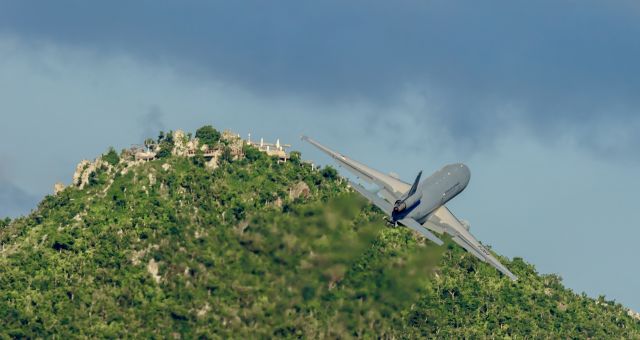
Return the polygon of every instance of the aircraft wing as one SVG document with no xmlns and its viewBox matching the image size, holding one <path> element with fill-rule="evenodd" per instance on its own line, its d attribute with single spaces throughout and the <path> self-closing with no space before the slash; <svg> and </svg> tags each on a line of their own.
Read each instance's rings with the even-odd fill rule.
<svg viewBox="0 0 640 340">
<path fill-rule="evenodd" d="M 438 245 L 442 245 L 444 242 L 415 220 L 411 218 L 405 218 L 398 221 L 398 222 L 415 231 L 416 231 L 428 239 L 432 241 Z"/>
<path fill-rule="evenodd" d="M 370 192 L 362 186 L 348 179 L 350 186 L 372 203 L 382 210 L 385 214 L 390 215 L 393 208 L 391 204 L 372 192 Z"/>
<path fill-rule="evenodd" d="M 411 188 L 411 185 L 394 177 L 371 168 L 361 163 L 351 159 L 322 145 L 314 140 L 306 136 L 302 136 L 302 140 L 307 141 L 319 149 L 333 158 L 342 166 L 362 180 L 375 184 L 389 193 L 393 197 L 387 197 L 390 198 L 396 199 L 406 192 Z"/>
<path fill-rule="evenodd" d="M 451 212 L 446 206 L 442 206 L 432 213 L 423 226 L 437 232 L 444 232 L 452 236 L 452 240 L 476 257 L 482 261 L 488 263 L 494 267 L 514 281 L 518 278 L 512 273 L 493 256 L 468 230 Z"/>
</svg>

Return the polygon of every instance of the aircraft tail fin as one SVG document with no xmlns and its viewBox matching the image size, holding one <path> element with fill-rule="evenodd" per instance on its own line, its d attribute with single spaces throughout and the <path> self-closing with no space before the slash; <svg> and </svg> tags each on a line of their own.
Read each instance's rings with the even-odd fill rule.
<svg viewBox="0 0 640 340">
<path fill-rule="evenodd" d="M 420 180 L 422 172 L 423 171 L 420 171 L 417 176 L 412 186 L 406 196 L 408 197 L 414 194 L 417 190 Z"/>
</svg>

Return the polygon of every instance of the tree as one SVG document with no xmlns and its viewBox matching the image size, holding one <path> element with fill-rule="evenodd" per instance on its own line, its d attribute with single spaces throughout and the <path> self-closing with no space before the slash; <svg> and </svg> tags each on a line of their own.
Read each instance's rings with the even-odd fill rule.
<svg viewBox="0 0 640 340">
<path fill-rule="evenodd" d="M 265 154 L 254 147 L 249 145 L 244 145 L 243 148 L 243 152 L 245 156 L 245 157 L 248 161 L 253 162 L 265 157 Z"/>
<path fill-rule="evenodd" d="M 120 159 L 119 155 L 118 154 L 113 147 L 110 147 L 108 152 L 106 153 L 108 154 L 103 155 L 102 159 L 113 166 L 115 166 L 119 163 Z"/>
<path fill-rule="evenodd" d="M 331 180 L 335 180 L 338 176 L 337 170 L 334 168 L 330 166 L 326 166 L 322 169 L 321 174 L 325 179 Z"/>
<path fill-rule="evenodd" d="M 298 151 L 294 151 L 290 153 L 290 161 L 295 164 L 300 164 L 301 160 L 301 153 Z"/>
<path fill-rule="evenodd" d="M 175 143 L 173 137 L 173 133 L 172 131 L 164 135 L 161 131 L 161 136 L 159 142 L 159 150 L 156 156 L 159 158 L 166 158 L 170 156 L 171 156 Z"/>
<path fill-rule="evenodd" d="M 221 138 L 221 134 L 214 128 L 210 124 L 197 129 L 195 137 L 198 138 L 201 143 L 209 146 L 210 147 L 214 146 Z"/>
<path fill-rule="evenodd" d="M 166 141 L 162 141 L 164 142 L 160 143 L 159 150 L 156 156 L 159 158 L 166 158 L 170 156 L 171 156 L 173 148 L 172 144 Z"/>
<path fill-rule="evenodd" d="M 0 219 L 0 228 L 3 228 L 7 226 L 11 223 L 11 219 L 8 217 L 4 219 Z"/>
</svg>

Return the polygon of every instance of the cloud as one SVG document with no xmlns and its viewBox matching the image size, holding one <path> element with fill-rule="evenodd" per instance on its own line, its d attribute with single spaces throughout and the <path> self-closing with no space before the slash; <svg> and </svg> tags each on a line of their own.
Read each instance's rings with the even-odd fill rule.
<svg viewBox="0 0 640 340">
<path fill-rule="evenodd" d="M 397 106 L 407 91 L 422 98 L 426 109 L 397 119 L 420 122 L 429 114 L 430 122 L 442 126 L 444 134 L 463 145 L 476 146 L 493 140 L 515 125 L 523 125 L 543 140 L 553 140 L 568 134 L 580 139 L 580 144 L 599 153 L 604 149 L 621 154 L 640 145 L 640 136 L 619 143 L 602 132 L 617 128 L 630 135 L 638 121 L 640 78 L 640 46 L 636 42 L 640 29 L 639 7 L 632 2 L 568 2 L 540 1 L 523 4 L 505 1 L 479 2 L 404 1 L 400 3 L 355 1 L 346 3 L 339 1 L 315 2 L 285 1 L 276 6 L 262 1 L 234 2 L 111 1 L 91 4 L 75 0 L 48 2 L 13 0 L 0 4 L 0 32 L 17 37 L 37 47 L 40 42 L 90 50 L 98 57 L 127 54 L 149 63 L 166 66 L 205 81 L 213 79 L 246 88 L 260 95 L 296 95 L 326 102 L 368 101 L 379 107 L 372 118 L 384 121 L 385 109 Z"/>
<path fill-rule="evenodd" d="M 17 186 L 7 181 L 0 178 L 0 218 L 5 217 L 16 217 L 27 213 L 36 207 L 38 200 L 36 197 L 28 193 Z"/>
<path fill-rule="evenodd" d="M 11 156 L 0 154 L 0 159 L 2 159 L 4 163 L 0 163 L 0 219 L 7 217 L 16 217 L 27 213 L 37 205 L 38 199 L 15 184 L 9 179 L 11 163 L 13 159 Z"/>
</svg>

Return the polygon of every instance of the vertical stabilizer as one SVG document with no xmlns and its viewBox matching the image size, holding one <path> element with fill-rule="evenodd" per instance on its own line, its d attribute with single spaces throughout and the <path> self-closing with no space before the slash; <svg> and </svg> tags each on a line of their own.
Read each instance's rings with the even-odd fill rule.
<svg viewBox="0 0 640 340">
<path fill-rule="evenodd" d="M 412 186 L 409 191 L 406 195 L 408 197 L 414 194 L 417 190 L 420 180 L 422 172 L 423 171 L 420 171 L 415 180 Z"/>
</svg>

